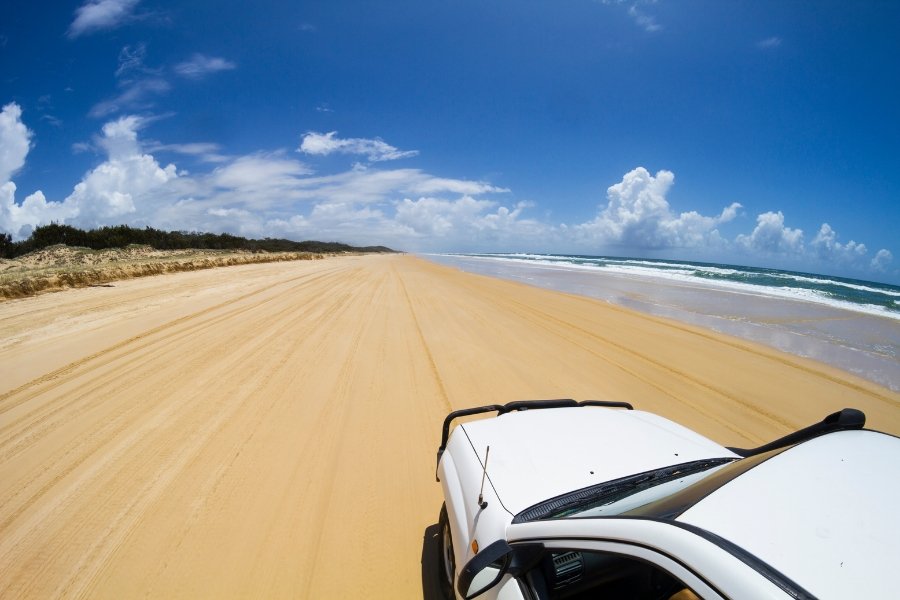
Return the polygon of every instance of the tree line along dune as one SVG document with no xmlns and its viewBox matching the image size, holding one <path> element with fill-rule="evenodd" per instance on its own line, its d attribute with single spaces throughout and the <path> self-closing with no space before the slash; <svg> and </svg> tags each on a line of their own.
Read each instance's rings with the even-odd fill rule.
<svg viewBox="0 0 900 600">
<path fill-rule="evenodd" d="M 295 241 L 280 239 L 254 240 L 232 235 L 190 232 L 170 232 L 149 228 L 140 229 L 122 225 L 85 231 L 66 225 L 52 224 L 36 228 L 27 239 L 13 242 L 9 234 L 0 234 L 0 300 L 25 297 L 44 292 L 91 286 L 107 286 L 113 281 L 170 273 L 244 264 L 320 259 L 327 255 L 365 253 L 391 253 L 392 249 L 382 246 L 357 247 L 335 242 Z"/>
</svg>

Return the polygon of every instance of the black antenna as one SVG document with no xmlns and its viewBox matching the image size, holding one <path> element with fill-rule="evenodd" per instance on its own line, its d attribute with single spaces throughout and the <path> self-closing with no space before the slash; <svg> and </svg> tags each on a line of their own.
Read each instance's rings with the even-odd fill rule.
<svg viewBox="0 0 900 600">
<path fill-rule="evenodd" d="M 488 506 L 487 502 L 483 500 L 483 490 L 489 456 L 490 446 L 487 446 L 484 464 L 483 476 L 482 477 L 481 488 L 479 493 L 478 502 L 479 507 L 483 510 Z"/>
</svg>

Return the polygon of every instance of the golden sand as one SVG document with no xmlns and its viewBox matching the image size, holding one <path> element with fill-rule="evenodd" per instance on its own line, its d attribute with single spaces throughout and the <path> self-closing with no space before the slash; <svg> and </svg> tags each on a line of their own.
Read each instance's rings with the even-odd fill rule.
<svg viewBox="0 0 900 600">
<path fill-rule="evenodd" d="M 413 598 L 423 596 L 421 560 L 429 526 L 436 522 L 442 495 L 433 475 L 442 419 L 450 409 L 522 399 L 564 397 L 623 400 L 674 419 L 727 445 L 755 445 L 821 419 L 825 414 L 847 406 L 864 409 L 872 427 L 900 434 L 900 395 L 832 368 L 746 342 L 588 299 L 464 273 L 409 256 L 355 256 L 312 261 L 248 265 L 120 281 L 111 288 L 87 288 L 0 303 L 0 597 L 183 598 Z"/>
</svg>

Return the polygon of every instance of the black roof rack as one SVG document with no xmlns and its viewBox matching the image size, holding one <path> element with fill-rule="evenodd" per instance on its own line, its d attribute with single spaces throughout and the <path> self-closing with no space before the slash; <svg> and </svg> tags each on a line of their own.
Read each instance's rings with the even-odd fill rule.
<svg viewBox="0 0 900 600">
<path fill-rule="evenodd" d="M 550 399 L 548 400 L 522 400 L 510 402 L 504 405 L 497 404 L 459 410 L 451 412 L 444 420 L 442 432 L 441 444 L 437 452 L 437 463 L 439 463 L 448 441 L 450 426 L 453 420 L 461 417 L 492 412 L 497 412 L 498 416 L 510 412 L 537 409 L 592 406 L 633 410 L 633 406 L 629 403 L 625 402 L 593 400 L 585 400 L 580 402 L 573 399 Z"/>
<path fill-rule="evenodd" d="M 819 422 L 761 446 L 755 448 L 747 449 L 728 447 L 729 450 L 744 458 L 796 444 L 825 434 L 843 430 L 855 430 L 864 428 L 866 418 L 864 413 L 858 409 L 846 408 L 829 415 Z"/>
</svg>

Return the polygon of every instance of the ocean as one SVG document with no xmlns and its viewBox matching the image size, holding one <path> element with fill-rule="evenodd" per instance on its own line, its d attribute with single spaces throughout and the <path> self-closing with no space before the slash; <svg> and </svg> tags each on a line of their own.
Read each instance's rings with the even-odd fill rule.
<svg viewBox="0 0 900 600">
<path fill-rule="evenodd" d="M 432 260 L 471 272 L 514 280 L 546 288 L 588 296 L 651 314 L 671 318 L 764 344 L 846 370 L 896 391 L 900 391 L 900 286 L 829 276 L 780 270 L 698 262 L 578 255 L 512 254 L 441 254 L 426 256 Z"/>
</svg>

